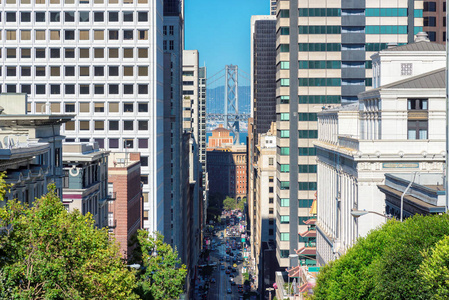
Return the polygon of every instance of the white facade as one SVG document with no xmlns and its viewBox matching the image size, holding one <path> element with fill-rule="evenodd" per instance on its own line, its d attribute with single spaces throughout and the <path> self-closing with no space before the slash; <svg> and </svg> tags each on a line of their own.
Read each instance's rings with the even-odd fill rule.
<svg viewBox="0 0 449 300">
<path fill-rule="evenodd" d="M 3 91 L 28 93 L 28 111 L 32 113 L 76 113 L 75 121 L 66 124 L 62 130 L 68 141 L 84 142 L 95 141 L 103 148 L 113 151 L 139 151 L 143 157 L 142 170 L 144 185 L 144 227 L 150 231 L 159 230 L 158 219 L 163 214 L 162 181 L 162 102 L 163 98 L 162 83 L 163 58 L 162 53 L 162 0 L 157 0 L 58 0 L 36 2 L 32 1 L 2 2 L 1 6 L 3 27 L 0 43 L 2 54 L 2 64 L 5 68 L 0 85 Z"/>
<path fill-rule="evenodd" d="M 444 69 L 440 69 L 361 93 L 358 103 L 338 108 L 332 108 L 322 111 L 318 116 L 318 141 L 314 143 L 317 150 L 318 180 L 317 260 L 319 264 L 323 265 L 343 254 L 360 236 L 364 236 L 371 230 L 384 223 L 385 217 L 369 213 L 356 219 L 351 214 L 351 209 L 372 211 L 385 215 L 385 195 L 376 187 L 385 183 L 385 172 L 390 174 L 412 172 L 429 173 L 442 172 L 445 159 L 445 92 Z M 385 55 L 382 65 L 391 62 L 382 51 L 380 56 Z M 419 57 L 415 56 L 415 61 L 411 60 L 409 55 L 409 62 L 419 65 Z M 430 70 L 434 67 L 429 63 Z"/>
</svg>

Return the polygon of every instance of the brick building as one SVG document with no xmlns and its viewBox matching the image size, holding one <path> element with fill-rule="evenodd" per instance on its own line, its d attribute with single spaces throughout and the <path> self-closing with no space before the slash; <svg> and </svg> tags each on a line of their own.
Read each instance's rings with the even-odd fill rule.
<svg viewBox="0 0 449 300">
<path fill-rule="evenodd" d="M 147 194 L 142 194 L 142 184 L 148 181 L 148 176 L 141 176 L 140 167 L 140 153 L 111 153 L 108 169 L 109 174 L 108 179 L 109 208 L 108 215 L 108 224 L 111 232 L 120 244 L 120 248 L 125 258 L 128 258 L 128 254 L 132 250 L 128 245 L 128 241 L 138 230 L 142 228 L 144 219 L 148 218 L 147 212 L 143 210 L 143 203 L 148 201 Z"/>
<path fill-rule="evenodd" d="M 207 156 L 208 164 L 207 168 L 209 175 L 209 184 L 211 193 L 218 195 L 223 198 L 227 196 L 237 199 L 246 197 L 247 193 L 247 157 L 246 146 L 234 146 L 226 148 L 221 148 L 209 149 L 207 152 Z"/>
</svg>

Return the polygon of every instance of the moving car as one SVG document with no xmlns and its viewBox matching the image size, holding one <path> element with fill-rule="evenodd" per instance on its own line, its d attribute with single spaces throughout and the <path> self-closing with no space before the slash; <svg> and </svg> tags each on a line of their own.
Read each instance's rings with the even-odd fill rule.
<svg viewBox="0 0 449 300">
<path fill-rule="evenodd" d="M 222 264 L 220 268 L 222 269 L 220 270 L 225 270 L 225 266 L 223 265 Z"/>
<path fill-rule="evenodd" d="M 216 283 L 216 281 L 214 277 L 212 277 L 210 281 L 212 283 Z"/>
<path fill-rule="evenodd" d="M 232 272 L 229 270 L 230 269 L 226 270 L 226 272 L 224 273 L 229 274 Z"/>
<path fill-rule="evenodd" d="M 227 291 L 228 294 L 232 294 L 232 292 L 231 288 L 228 288 Z"/>
</svg>

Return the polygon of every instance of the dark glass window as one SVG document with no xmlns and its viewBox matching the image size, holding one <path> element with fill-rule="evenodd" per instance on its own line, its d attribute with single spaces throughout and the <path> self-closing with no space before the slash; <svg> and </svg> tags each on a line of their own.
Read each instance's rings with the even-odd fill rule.
<svg viewBox="0 0 449 300">
<path fill-rule="evenodd" d="M 148 20 L 148 12 L 138 12 L 138 21 L 141 22 L 147 22 Z"/>
<path fill-rule="evenodd" d="M 71 95 L 75 94 L 75 85 L 71 84 L 66 84 L 65 87 L 65 94 L 69 94 Z"/>
<path fill-rule="evenodd" d="M 132 22 L 133 20 L 133 12 L 131 11 L 124 11 L 123 14 L 123 22 Z"/>
<path fill-rule="evenodd" d="M 148 112 L 148 104 L 146 103 L 138 103 L 138 112 Z"/>
<path fill-rule="evenodd" d="M 124 127 L 123 130 L 133 130 L 133 121 L 124 121 L 124 125 L 123 123 Z"/>
<path fill-rule="evenodd" d="M 118 22 L 118 12 L 109 12 L 109 22 Z"/>
<path fill-rule="evenodd" d="M 118 94 L 119 92 L 119 86 L 116 84 L 110 84 L 109 87 L 109 94 Z"/>
<path fill-rule="evenodd" d="M 65 14 L 65 22 L 74 22 L 75 20 L 75 12 L 73 11 L 66 11 Z"/>
<path fill-rule="evenodd" d="M 94 22 L 104 22 L 104 12 L 94 12 Z"/>
<path fill-rule="evenodd" d="M 16 12 L 6 12 L 6 22 L 16 22 Z"/>
<path fill-rule="evenodd" d="M 56 94 L 60 94 L 60 85 L 50 85 L 50 90 L 51 94 L 55 95 Z"/>
<path fill-rule="evenodd" d="M 51 48 L 50 51 L 50 57 L 53 58 L 60 58 L 60 49 L 58 48 Z"/>
<path fill-rule="evenodd" d="M 118 66 L 109 66 L 109 76 L 119 76 L 119 70 Z"/>
<path fill-rule="evenodd" d="M 115 149 L 119 148 L 119 139 L 109 139 L 109 148 Z"/>
<path fill-rule="evenodd" d="M 109 121 L 109 130 L 119 130 L 119 121 Z"/>
<path fill-rule="evenodd" d="M 36 12 L 35 15 L 35 21 L 38 22 L 45 22 L 45 12 Z"/>
<path fill-rule="evenodd" d="M 41 84 L 38 84 L 34 87 L 36 87 L 36 94 L 44 94 L 46 93 L 45 89 L 45 85 Z"/>
<path fill-rule="evenodd" d="M 31 13 L 29 12 L 21 12 L 21 22 L 31 22 Z"/>
<path fill-rule="evenodd" d="M 123 93 L 126 94 L 133 94 L 133 85 L 131 84 L 132 85 L 128 84 L 124 84 L 123 89 L 124 87 Z"/>
<path fill-rule="evenodd" d="M 60 12 L 50 12 L 50 22 L 60 22 Z"/>
<path fill-rule="evenodd" d="M 75 76 L 75 67 L 73 66 L 66 66 L 65 69 L 65 76 Z"/>
</svg>

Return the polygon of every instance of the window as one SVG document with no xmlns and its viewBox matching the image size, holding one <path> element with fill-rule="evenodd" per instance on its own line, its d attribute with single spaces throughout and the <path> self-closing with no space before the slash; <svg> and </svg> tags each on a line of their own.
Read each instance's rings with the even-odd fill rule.
<svg viewBox="0 0 449 300">
<path fill-rule="evenodd" d="M 436 10 L 436 2 L 435 2 L 428 1 L 424 2 L 424 7 L 423 11 L 428 12 L 435 12 Z"/>
<path fill-rule="evenodd" d="M 104 22 L 104 12 L 94 12 L 94 22 Z"/>
<path fill-rule="evenodd" d="M 123 111 L 126 112 L 133 112 L 133 103 L 124 103 L 123 106 Z"/>
<path fill-rule="evenodd" d="M 274 191 L 274 187 L 269 187 L 269 193 L 273 193 Z"/>
<path fill-rule="evenodd" d="M 104 40 L 104 30 L 94 30 L 94 40 Z"/>
<path fill-rule="evenodd" d="M 141 22 L 147 22 L 148 20 L 148 12 L 138 12 L 138 21 Z"/>
<path fill-rule="evenodd" d="M 36 94 L 41 95 L 46 94 L 45 85 L 41 84 L 37 84 L 36 86 L 35 84 L 36 90 Z"/>
<path fill-rule="evenodd" d="M 102 66 L 95 66 L 94 69 L 94 75 L 97 76 L 104 76 L 104 67 Z"/>
<path fill-rule="evenodd" d="M 298 207 L 301 208 L 308 208 L 312 206 L 313 199 L 299 199 L 298 202 L 299 202 Z"/>
<path fill-rule="evenodd" d="M 35 69 L 35 76 L 45 76 L 45 67 L 43 66 L 36 66 Z"/>
<path fill-rule="evenodd" d="M 174 50 L 174 42 L 175 41 L 171 40 L 169 42 L 169 50 Z"/>
<path fill-rule="evenodd" d="M 123 142 L 123 147 L 127 149 L 133 148 L 134 146 L 134 140 L 132 139 L 124 139 Z"/>
<path fill-rule="evenodd" d="M 98 143 L 98 145 L 100 149 L 104 149 L 104 139 L 97 139 L 97 138 L 93 140 L 97 143 Z"/>
<path fill-rule="evenodd" d="M 138 39 L 141 40 L 148 40 L 148 30 L 138 30 Z M 169 49 L 172 50 L 174 49 Z M 170 42 L 172 42 L 171 40 Z"/>
<path fill-rule="evenodd" d="M 14 84 L 7 84 L 6 87 L 6 92 L 9 93 L 16 93 L 16 85 Z"/>
<path fill-rule="evenodd" d="M 82 40 L 89 40 L 89 30 L 79 30 L 79 39 Z"/>
<path fill-rule="evenodd" d="M 124 11 L 123 14 L 123 22 L 132 22 L 133 20 L 133 12 L 131 11 Z"/>
<path fill-rule="evenodd" d="M 80 85 L 80 94 L 89 94 L 90 92 L 89 85 Z"/>
<path fill-rule="evenodd" d="M 95 84 L 94 87 L 94 94 L 99 95 L 103 95 L 104 93 L 104 85 L 102 84 Z"/>
<path fill-rule="evenodd" d="M 143 149 L 147 149 L 148 147 L 148 139 L 138 139 L 138 147 Z M 146 161 L 146 166 L 148 166 L 148 161 Z M 143 164 L 142 165 L 143 167 Z"/>
<path fill-rule="evenodd" d="M 289 216 L 287 215 L 281 215 L 280 218 L 280 223 L 283 224 L 289 224 Z"/>
<path fill-rule="evenodd" d="M 50 30 L 50 40 L 60 40 L 60 30 Z"/>
<path fill-rule="evenodd" d="M 283 241 L 289 241 L 289 233 L 280 233 L 280 240 Z"/>
<path fill-rule="evenodd" d="M 280 132 L 280 137 L 283 138 L 289 138 L 289 130 L 282 130 L 278 131 Z"/>
<path fill-rule="evenodd" d="M 410 120 L 406 123 L 408 123 L 408 139 L 411 140 L 424 139 L 428 139 L 428 121 L 426 120 Z"/>
<path fill-rule="evenodd" d="M 38 58 L 45 58 L 45 48 L 36 48 L 35 51 L 35 57 Z M 14 50 L 15 52 L 15 49 Z"/>
<path fill-rule="evenodd" d="M 119 103 L 115 102 L 111 102 L 110 104 L 109 102 L 109 112 L 112 113 L 118 113 L 119 111 Z"/>
<path fill-rule="evenodd" d="M 75 67 L 71 66 L 66 66 L 65 69 L 65 76 L 75 76 Z"/>
<path fill-rule="evenodd" d="M 299 173 L 316 173 L 317 171 L 317 166 L 315 165 L 298 165 L 298 166 Z"/>
<path fill-rule="evenodd" d="M 65 51 L 65 58 L 75 58 L 75 52 L 74 48 L 65 48 L 64 51 L 65 49 L 64 53 Z"/>
<path fill-rule="evenodd" d="M 144 66 L 139 66 L 138 69 L 138 76 L 148 76 L 148 67 Z"/>
<path fill-rule="evenodd" d="M 29 12 L 21 12 L 21 22 L 25 23 L 26 22 L 31 22 L 31 13 Z"/>
<path fill-rule="evenodd" d="M 6 22 L 16 22 L 16 13 L 14 12 L 6 12 Z"/>
<path fill-rule="evenodd" d="M 75 122 L 73 121 L 68 121 L 65 125 L 65 130 L 67 131 L 71 131 L 75 130 Z"/>
<path fill-rule="evenodd" d="M 273 197 L 269 197 L 269 202 L 270 204 L 274 203 L 274 198 Z"/>
<path fill-rule="evenodd" d="M 412 63 L 401 63 L 401 75 L 412 75 Z"/>
<path fill-rule="evenodd" d="M 23 66 L 21 68 L 21 76 L 31 76 L 31 67 L 27 67 Z"/>
<path fill-rule="evenodd" d="M 119 76 L 119 71 L 118 66 L 109 66 L 109 76 Z"/>
<path fill-rule="evenodd" d="M 138 112 L 148 112 L 148 104 L 146 103 L 138 103 Z"/>
<path fill-rule="evenodd" d="M 31 58 L 31 49 L 29 48 L 21 48 L 21 58 Z"/>
<path fill-rule="evenodd" d="M 280 164 L 280 172 L 283 173 L 288 173 L 289 171 L 289 164 Z"/>
<path fill-rule="evenodd" d="M 120 148 L 119 147 L 119 139 L 109 139 L 109 148 L 114 149 Z"/>
<path fill-rule="evenodd" d="M 124 66 L 123 69 L 123 76 L 133 76 L 133 67 L 131 66 Z"/>
<path fill-rule="evenodd" d="M 174 27 L 175 26 L 171 25 L 169 27 L 169 35 L 173 36 L 174 34 Z"/>
<path fill-rule="evenodd" d="M 289 147 L 280 147 L 280 155 L 289 155 Z"/>
<path fill-rule="evenodd" d="M 428 100 L 426 99 L 408 99 L 408 110 L 427 110 L 428 108 Z"/>
<path fill-rule="evenodd" d="M 29 30 L 21 30 L 21 39 L 22 41 L 27 40 L 31 40 L 31 31 Z"/>
<path fill-rule="evenodd" d="M 109 58 L 118 58 L 119 56 L 118 48 L 109 48 Z"/>
<path fill-rule="evenodd" d="M 53 95 L 59 95 L 60 93 L 60 85 L 52 85 L 54 84 L 50 85 L 50 93 Z"/>
<path fill-rule="evenodd" d="M 126 40 L 132 40 L 133 38 L 133 30 L 124 30 L 123 33 L 123 39 Z"/>
<path fill-rule="evenodd" d="M 74 30 L 65 30 L 64 32 L 64 36 L 65 40 L 74 40 L 75 38 L 75 34 Z"/>
<path fill-rule="evenodd" d="M 109 130 L 114 131 L 120 130 L 119 129 L 119 121 L 109 121 Z"/>
<path fill-rule="evenodd" d="M 89 76 L 89 67 L 87 66 L 83 66 L 85 67 L 79 67 L 79 75 L 82 76 Z"/>
<path fill-rule="evenodd" d="M 95 130 L 104 130 L 104 121 L 94 121 Z"/>
<path fill-rule="evenodd" d="M 16 30 L 6 30 L 6 40 L 16 40 Z"/>
<path fill-rule="evenodd" d="M 138 48 L 138 57 L 141 58 L 148 58 L 148 48 Z"/>
<path fill-rule="evenodd" d="M 79 112 L 85 113 L 89 113 L 90 111 L 90 103 L 82 102 L 80 103 L 79 104 Z"/>
<path fill-rule="evenodd" d="M 148 166 L 148 157 L 146 156 L 141 156 L 140 158 L 141 166 Z M 139 148 L 143 148 L 141 147 L 140 146 L 140 138 L 139 140 Z"/>
<path fill-rule="evenodd" d="M 65 20 L 63 20 L 67 23 L 76 21 L 75 20 L 75 12 L 73 11 L 66 11 L 65 14 Z"/>
<path fill-rule="evenodd" d="M 51 66 L 50 69 L 50 76 L 60 76 L 60 67 L 58 66 Z"/>
<path fill-rule="evenodd" d="M 79 14 L 79 22 L 89 22 L 89 12 L 87 11 L 80 11 Z"/>
<path fill-rule="evenodd" d="M 7 58 L 16 58 L 16 49 L 8 48 L 7 51 Z M 44 54 L 45 56 L 45 51 Z"/>
<path fill-rule="evenodd" d="M 51 103 L 50 106 L 51 112 L 60 113 L 61 111 L 60 103 Z"/>
<path fill-rule="evenodd" d="M 134 130 L 133 125 L 133 121 L 124 121 L 123 124 L 124 125 L 123 130 L 127 130 L 129 131 Z"/>
<path fill-rule="evenodd" d="M 283 207 L 289 207 L 289 199 L 287 198 L 281 198 L 280 201 L 280 206 Z"/>
<path fill-rule="evenodd" d="M 51 48 L 50 51 L 50 57 L 53 58 L 60 58 L 60 49 L 58 48 Z"/>
<path fill-rule="evenodd" d="M 133 58 L 133 48 L 124 48 L 123 51 L 123 58 Z"/>
<path fill-rule="evenodd" d="M 138 87 L 138 94 L 148 94 L 148 85 L 146 84 L 139 84 Z"/>
<path fill-rule="evenodd" d="M 118 22 L 118 12 L 109 12 L 109 22 Z"/>
<path fill-rule="evenodd" d="M 65 87 L 65 94 L 70 95 L 76 94 L 75 93 L 75 85 L 71 84 L 66 84 Z"/>
<path fill-rule="evenodd" d="M 274 158 L 270 157 L 269 160 L 269 164 L 271 167 L 274 163 Z"/>
<path fill-rule="evenodd" d="M 109 94 L 118 94 L 119 92 L 119 86 L 116 84 L 109 84 Z"/>
<path fill-rule="evenodd" d="M 87 48 L 80 48 L 79 51 L 79 57 L 82 58 L 89 58 L 89 49 Z"/>
<path fill-rule="evenodd" d="M 50 12 L 50 22 L 60 22 L 60 12 Z"/>
<path fill-rule="evenodd" d="M 94 58 L 104 58 L 104 49 L 102 48 L 95 48 L 94 51 Z"/>
<path fill-rule="evenodd" d="M 123 93 L 126 94 L 132 94 L 134 93 L 133 86 L 132 84 L 124 84 L 123 87 Z"/>
<path fill-rule="evenodd" d="M 148 130 L 148 121 L 144 120 L 139 120 L 138 123 L 138 130 Z"/>
<path fill-rule="evenodd" d="M 118 40 L 118 30 L 109 30 L 109 40 Z"/>
<path fill-rule="evenodd" d="M 45 12 L 36 12 L 35 15 L 35 21 L 38 22 L 45 22 Z"/>
<path fill-rule="evenodd" d="M 104 112 L 104 103 L 100 102 L 96 102 L 95 104 L 94 102 L 94 111 L 97 112 Z"/>
</svg>

